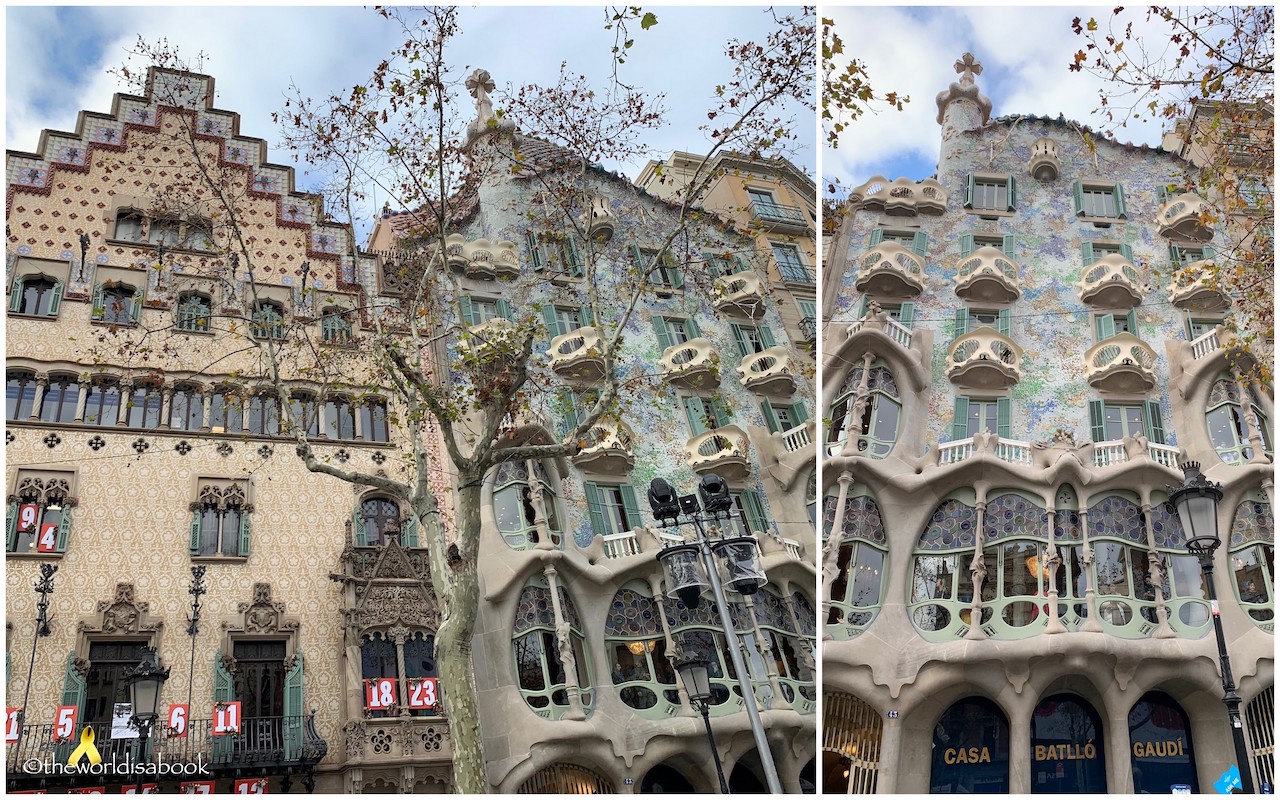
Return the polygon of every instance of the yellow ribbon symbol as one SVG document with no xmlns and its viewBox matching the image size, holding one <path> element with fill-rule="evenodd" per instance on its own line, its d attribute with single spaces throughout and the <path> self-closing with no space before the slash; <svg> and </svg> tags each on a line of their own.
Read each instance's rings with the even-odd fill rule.
<svg viewBox="0 0 1280 800">
<path fill-rule="evenodd" d="M 91 765 L 96 765 L 102 763 L 102 758 L 94 743 L 95 735 L 93 727 L 86 725 L 82 731 L 79 744 L 71 754 L 67 762 L 68 766 L 75 766 L 82 757 L 87 757 Z"/>
</svg>

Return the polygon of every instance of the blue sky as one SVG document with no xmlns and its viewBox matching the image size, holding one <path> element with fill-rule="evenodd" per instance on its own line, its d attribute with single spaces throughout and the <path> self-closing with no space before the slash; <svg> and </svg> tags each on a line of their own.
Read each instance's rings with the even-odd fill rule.
<svg viewBox="0 0 1280 800">
<path fill-rule="evenodd" d="M 965 51 L 972 52 L 984 68 L 976 83 L 993 104 L 992 117 L 1009 114 L 1060 115 L 1098 128 L 1093 112 L 1097 106 L 1099 81 L 1088 74 L 1068 72 L 1073 53 L 1086 43 L 1070 30 L 1073 17 L 1107 19 L 1112 7 L 825 7 L 822 14 L 833 19 L 847 51 L 866 62 L 876 92 L 897 91 L 912 98 L 902 113 L 881 108 L 867 114 L 846 131 L 838 151 L 824 150 L 822 177 L 837 178 L 847 186 L 857 186 L 875 174 L 919 180 L 934 174 L 940 138 L 935 97 L 957 78 L 953 64 Z M 1160 144 L 1161 130 L 1159 124 L 1132 124 L 1118 138 L 1150 145 Z"/>
<path fill-rule="evenodd" d="M 35 149 L 41 129 L 73 130 L 79 110 L 109 111 L 112 94 L 124 89 L 106 70 L 120 65 L 139 35 L 152 42 L 164 36 L 188 57 L 205 52 L 204 71 L 216 77 L 217 106 L 241 113 L 241 133 L 266 139 L 276 162 L 285 161 L 270 114 L 280 108 L 290 80 L 314 97 L 346 89 L 362 79 L 396 42 L 395 28 L 370 9 L 350 7 L 89 7 L 13 7 L 6 9 L 6 148 L 27 151 Z M 633 23 L 634 46 L 622 77 L 650 91 L 666 93 L 667 126 L 644 137 L 658 158 L 678 149 L 701 152 L 708 146 L 697 126 L 705 122 L 714 87 L 728 79 L 730 67 L 722 49 L 729 38 L 762 40 L 771 20 L 762 7 L 720 7 L 706 8 L 654 7 L 659 23 L 645 32 Z M 594 81 L 602 81 L 609 68 L 613 34 L 606 30 L 603 7 L 483 7 L 464 8 L 460 14 L 461 31 L 450 54 L 460 78 L 476 66 L 489 69 L 500 91 L 507 85 L 555 81 L 561 61 Z M 792 158 L 806 172 L 815 172 L 815 126 L 812 115 L 795 108 L 805 148 Z M 607 165 L 634 177 L 645 161 Z"/>
</svg>

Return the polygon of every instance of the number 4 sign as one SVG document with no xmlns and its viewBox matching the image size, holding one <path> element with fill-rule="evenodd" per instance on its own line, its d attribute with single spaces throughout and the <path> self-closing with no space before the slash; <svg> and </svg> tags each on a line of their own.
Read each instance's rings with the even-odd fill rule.
<svg viewBox="0 0 1280 800">
<path fill-rule="evenodd" d="M 37 542 L 37 551 L 48 553 L 56 552 L 57 548 L 57 540 L 59 528 L 59 524 L 46 524 L 41 526 L 40 532 Z"/>
<path fill-rule="evenodd" d="M 366 680 L 366 708 L 370 710 L 385 710 L 396 704 L 396 680 L 392 678 L 373 678 Z"/>
<path fill-rule="evenodd" d="M 429 709 L 438 704 L 438 682 L 436 678 L 423 678 L 421 679 L 411 679 L 408 684 L 409 700 L 408 706 L 412 709 Z"/>
</svg>

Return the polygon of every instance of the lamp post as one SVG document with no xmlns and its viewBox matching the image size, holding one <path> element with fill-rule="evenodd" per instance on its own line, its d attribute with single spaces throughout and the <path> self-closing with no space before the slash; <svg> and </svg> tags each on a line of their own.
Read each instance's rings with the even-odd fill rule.
<svg viewBox="0 0 1280 800">
<path fill-rule="evenodd" d="M 752 594 L 767 581 L 759 565 L 757 544 L 753 536 L 709 538 L 704 524 L 728 519 L 734 504 L 725 481 L 717 475 L 707 474 L 700 481 L 697 494 L 678 496 L 664 478 L 653 478 L 648 494 L 652 515 L 661 527 L 692 524 L 697 534 L 695 542 L 663 547 L 657 557 L 663 568 L 669 596 L 677 598 L 689 608 L 697 608 L 703 589 L 709 585 L 716 603 L 718 614 L 770 792 L 781 794 L 782 790 L 742 655 L 713 553 L 721 558 L 729 588 L 742 594 Z"/>
<path fill-rule="evenodd" d="M 34 584 L 34 588 L 39 597 L 36 605 L 37 613 L 33 642 L 22 707 L 19 712 L 19 732 L 23 728 L 28 705 L 35 660 L 39 639 L 50 635 L 47 612 L 49 607 L 48 595 L 54 592 L 53 577 L 59 568 L 56 564 L 43 563 L 39 565 L 41 575 Z"/>
<path fill-rule="evenodd" d="M 1176 510 L 1187 538 L 1186 549 L 1198 558 L 1206 583 L 1221 667 L 1222 684 L 1224 691 L 1223 702 L 1227 710 L 1243 794 L 1254 794 L 1254 789 L 1248 750 L 1245 742 L 1240 713 L 1241 699 L 1236 691 L 1220 617 L 1213 572 L 1215 551 L 1222 545 L 1218 529 L 1218 506 L 1223 496 L 1221 485 L 1210 482 L 1201 471 L 1199 462 L 1189 461 L 1181 465 L 1185 473 L 1182 485 L 1171 490 L 1168 501 Z"/>
<path fill-rule="evenodd" d="M 155 660 L 155 653 L 153 649 L 135 668 L 126 672 L 124 677 L 130 693 L 133 712 L 128 725 L 140 732 L 139 765 L 147 762 L 147 745 L 153 727 L 158 717 L 158 705 L 160 692 L 170 673 L 169 667 L 161 670 Z M 145 773 L 140 771 L 136 788 L 138 795 L 143 793 L 144 779 Z"/>
<path fill-rule="evenodd" d="M 207 592 L 207 585 L 204 580 L 206 565 L 192 565 L 192 580 L 189 587 L 189 592 L 192 596 L 192 609 L 187 632 L 191 639 L 191 646 L 190 663 L 188 675 L 194 677 L 194 664 L 196 644 L 196 636 L 199 631 L 200 609 L 200 597 Z M 193 685 L 194 681 L 189 678 L 188 683 L 188 714 L 191 707 Z"/>
<path fill-rule="evenodd" d="M 683 637 L 675 665 L 689 694 L 690 700 L 701 714 L 715 765 L 721 793 L 728 794 L 729 792 L 709 719 L 709 707 L 712 694 L 709 678 L 710 653 L 690 637 Z"/>
</svg>

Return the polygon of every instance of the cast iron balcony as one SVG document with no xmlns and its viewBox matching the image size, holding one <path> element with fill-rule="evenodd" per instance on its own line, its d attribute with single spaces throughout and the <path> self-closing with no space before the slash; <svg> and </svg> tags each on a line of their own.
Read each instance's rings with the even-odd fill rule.
<svg viewBox="0 0 1280 800">
<path fill-rule="evenodd" d="M 736 369 L 744 386 L 752 391 L 769 394 L 789 394 L 794 390 L 795 381 L 790 349 L 785 347 L 775 346 L 756 353 L 752 353 L 744 357 Z"/>
<path fill-rule="evenodd" d="M 800 208 L 792 206 L 756 200 L 752 200 L 751 206 L 755 216 L 767 231 L 792 231 L 803 232 L 808 230 L 809 226 L 808 219 Z"/>
<path fill-rule="evenodd" d="M 1132 393 L 1144 393 L 1150 391 L 1155 385 L 1154 367 L 1156 354 L 1150 346 L 1129 332 L 1122 332 L 1096 344 L 1085 353 L 1085 378 L 1090 385 L 1101 391 Z"/>
<path fill-rule="evenodd" d="M 609 474 L 624 474 L 634 466 L 635 460 L 633 450 L 634 432 L 625 422 L 611 420 L 601 420 L 587 432 L 585 443 L 581 450 L 571 459 L 575 465 L 582 469 Z"/>
<path fill-rule="evenodd" d="M 802 342 L 806 344 L 811 344 L 816 342 L 817 325 L 815 317 L 807 316 L 799 320 L 798 327 L 802 337 Z"/>
<path fill-rule="evenodd" d="M 664 351 L 659 363 L 662 368 L 664 380 L 670 383 L 688 388 L 698 388 L 716 385 L 719 380 L 718 369 L 719 359 L 711 342 L 704 338 L 695 338 L 683 343 L 673 345 Z"/>
<path fill-rule="evenodd" d="M 1014 341 L 989 326 L 982 326 L 957 338 L 949 348 L 947 356 L 947 376 L 954 384 L 975 389 L 991 389 L 1006 388 L 1020 381 L 1023 351 Z"/>
<path fill-rule="evenodd" d="M 1164 236 L 1181 236 L 1205 242 L 1213 237 L 1212 227 L 1202 218 L 1209 213 L 1209 207 L 1206 201 L 1195 193 L 1185 192 L 1167 201 L 1160 207 L 1159 214 L 1160 233 Z"/>
<path fill-rule="evenodd" d="M 1061 171 L 1061 165 L 1058 155 L 1057 143 L 1045 136 L 1036 140 L 1033 144 L 1029 168 L 1029 173 L 1037 180 L 1044 182 L 1056 180 Z"/>
<path fill-rule="evenodd" d="M 996 247 L 985 246 L 979 248 L 962 260 L 956 268 L 956 294 L 963 299 L 991 303 L 1011 303 L 1020 296 L 1020 266 Z"/>
<path fill-rule="evenodd" d="M 686 460 L 692 470 L 700 474 L 714 473 L 728 480 L 734 480 L 746 477 L 750 472 L 748 435 L 736 426 L 731 425 L 700 434 L 690 439 L 685 446 Z"/>
<path fill-rule="evenodd" d="M 855 281 L 855 288 L 858 292 L 887 297 L 900 298 L 917 296 L 923 289 L 923 260 L 912 251 L 895 242 L 882 242 L 861 257 Z"/>
<path fill-rule="evenodd" d="M 759 276 L 753 271 L 744 271 L 716 279 L 713 286 L 714 305 L 718 311 L 744 317 L 750 319 L 757 319 L 764 314 L 764 288 Z"/>
<path fill-rule="evenodd" d="M 1179 308 L 1198 311 L 1211 310 L 1224 310 L 1229 304 L 1229 300 L 1210 282 L 1209 271 L 1215 262 L 1209 259 L 1205 259 L 1190 263 L 1178 271 L 1170 288 L 1170 302 Z"/>
<path fill-rule="evenodd" d="M 1141 303 L 1143 292 L 1140 278 L 1135 266 L 1122 255 L 1111 253 L 1084 268 L 1081 279 L 1078 286 L 1081 298 L 1084 303 L 1103 308 L 1131 308 Z"/>
<path fill-rule="evenodd" d="M 605 370 L 604 347 L 598 331 L 594 326 L 585 326 L 556 337 L 552 339 L 547 354 L 552 370 L 565 377 L 582 380 L 596 380 L 603 377 Z"/>
</svg>

